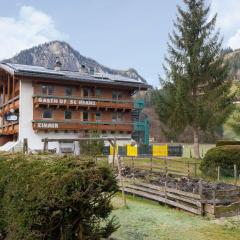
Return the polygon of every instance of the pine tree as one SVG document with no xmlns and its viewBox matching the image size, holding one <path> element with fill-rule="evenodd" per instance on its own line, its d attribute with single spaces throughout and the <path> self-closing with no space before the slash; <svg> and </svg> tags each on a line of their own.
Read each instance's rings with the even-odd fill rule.
<svg viewBox="0 0 240 240">
<path fill-rule="evenodd" d="M 199 158 L 199 131 L 202 130 L 214 131 L 215 128 L 223 123 L 231 112 L 233 107 L 233 96 L 230 95 L 231 82 L 227 80 L 229 71 L 228 65 L 224 61 L 222 50 L 222 40 L 218 31 L 215 31 L 216 15 L 209 21 L 209 16 L 210 6 L 206 6 L 204 0 L 183 0 L 185 4 L 185 8 L 178 7 L 177 19 L 174 23 L 175 30 L 169 35 L 168 52 L 168 57 L 166 57 L 166 79 L 162 81 L 162 89 L 153 93 L 153 98 L 159 118 L 166 126 L 165 132 L 175 133 L 176 135 L 183 131 L 187 126 L 191 126 L 193 131 L 194 149 L 195 157 Z"/>
</svg>

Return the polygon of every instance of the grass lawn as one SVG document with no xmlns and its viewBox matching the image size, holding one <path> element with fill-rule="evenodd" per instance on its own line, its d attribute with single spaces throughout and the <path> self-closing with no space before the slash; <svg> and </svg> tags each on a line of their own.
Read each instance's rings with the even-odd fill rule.
<svg viewBox="0 0 240 240">
<path fill-rule="evenodd" d="M 123 207 L 121 196 L 117 195 L 113 200 L 114 209 L 113 214 L 116 215 L 121 226 L 116 233 L 111 236 L 121 240 L 163 240 L 240 240 L 240 216 L 237 218 L 233 218 L 226 220 L 211 220 L 189 214 L 185 212 L 170 208 L 151 201 L 145 200 L 135 197 L 128 196 L 127 199 L 128 208 Z"/>
<path fill-rule="evenodd" d="M 194 155 L 194 151 L 193 144 L 187 144 L 183 143 L 182 145 L 184 146 L 183 151 L 183 157 L 190 158 L 190 151 L 193 157 Z M 216 146 L 215 144 L 200 144 L 200 148 L 199 146 L 200 151 L 200 155 L 203 156 L 205 155 L 208 150 Z"/>
</svg>

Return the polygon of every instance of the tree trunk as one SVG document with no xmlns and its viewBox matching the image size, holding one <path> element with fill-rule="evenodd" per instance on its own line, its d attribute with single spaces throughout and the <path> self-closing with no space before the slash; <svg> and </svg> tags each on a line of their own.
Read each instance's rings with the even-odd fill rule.
<svg viewBox="0 0 240 240">
<path fill-rule="evenodd" d="M 197 128 L 194 128 L 193 132 L 194 138 L 194 154 L 195 158 L 200 159 L 199 146 L 199 132 Z"/>
</svg>

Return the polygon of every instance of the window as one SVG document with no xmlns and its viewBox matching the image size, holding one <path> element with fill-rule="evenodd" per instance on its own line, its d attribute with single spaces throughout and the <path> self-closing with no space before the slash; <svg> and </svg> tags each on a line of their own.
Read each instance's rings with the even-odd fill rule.
<svg viewBox="0 0 240 240">
<path fill-rule="evenodd" d="M 112 122 L 116 122 L 117 120 L 117 114 L 118 113 L 114 112 L 112 114 Z"/>
<path fill-rule="evenodd" d="M 89 117 L 88 116 L 88 112 L 83 112 L 83 121 L 88 121 Z"/>
<path fill-rule="evenodd" d="M 47 95 L 47 86 L 43 85 L 41 87 L 42 91 L 42 94 Z"/>
<path fill-rule="evenodd" d="M 48 95 L 53 95 L 54 91 L 54 90 L 53 86 L 48 86 Z"/>
<path fill-rule="evenodd" d="M 117 115 L 117 120 L 118 122 L 122 122 L 123 120 L 123 113 L 122 112 L 118 112 Z"/>
<path fill-rule="evenodd" d="M 64 112 L 64 116 L 66 120 L 68 120 L 72 119 L 72 112 L 68 110 Z"/>
<path fill-rule="evenodd" d="M 41 88 L 42 94 L 45 95 L 53 95 L 54 93 L 54 87 L 50 85 L 42 85 Z"/>
<path fill-rule="evenodd" d="M 113 92 L 112 93 L 112 99 L 118 100 L 122 99 L 122 93 L 120 92 L 115 92 L 117 91 Z"/>
<path fill-rule="evenodd" d="M 101 94 L 101 90 L 100 89 L 96 89 L 95 94 L 97 98 L 100 98 Z"/>
<path fill-rule="evenodd" d="M 73 88 L 71 87 L 65 87 L 65 96 L 72 96 L 73 90 Z"/>
<path fill-rule="evenodd" d="M 88 88 L 84 88 L 83 91 L 83 96 L 86 97 L 90 97 L 90 89 Z"/>
<path fill-rule="evenodd" d="M 113 112 L 112 115 L 112 122 L 123 122 L 123 113 L 121 112 Z"/>
<path fill-rule="evenodd" d="M 101 121 L 101 112 L 96 112 L 96 121 Z"/>
<path fill-rule="evenodd" d="M 52 115 L 52 111 L 50 110 L 44 110 L 42 114 L 42 118 L 47 119 L 51 119 L 53 114 Z"/>
</svg>

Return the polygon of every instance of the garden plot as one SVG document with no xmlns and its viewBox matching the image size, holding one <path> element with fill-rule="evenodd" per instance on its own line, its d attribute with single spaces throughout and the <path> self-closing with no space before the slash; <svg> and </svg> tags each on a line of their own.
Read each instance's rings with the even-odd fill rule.
<svg viewBox="0 0 240 240">
<path fill-rule="evenodd" d="M 131 169 L 127 167 L 122 170 L 122 174 L 125 179 L 125 185 L 124 192 L 131 194 L 141 196 L 145 198 L 150 199 L 181 209 L 200 215 L 204 215 L 216 217 L 223 217 L 240 215 L 240 187 L 223 183 L 214 183 L 208 182 L 198 179 L 182 177 L 183 178 L 175 178 L 170 175 L 166 175 L 162 173 L 153 172 L 146 170 Z"/>
</svg>

